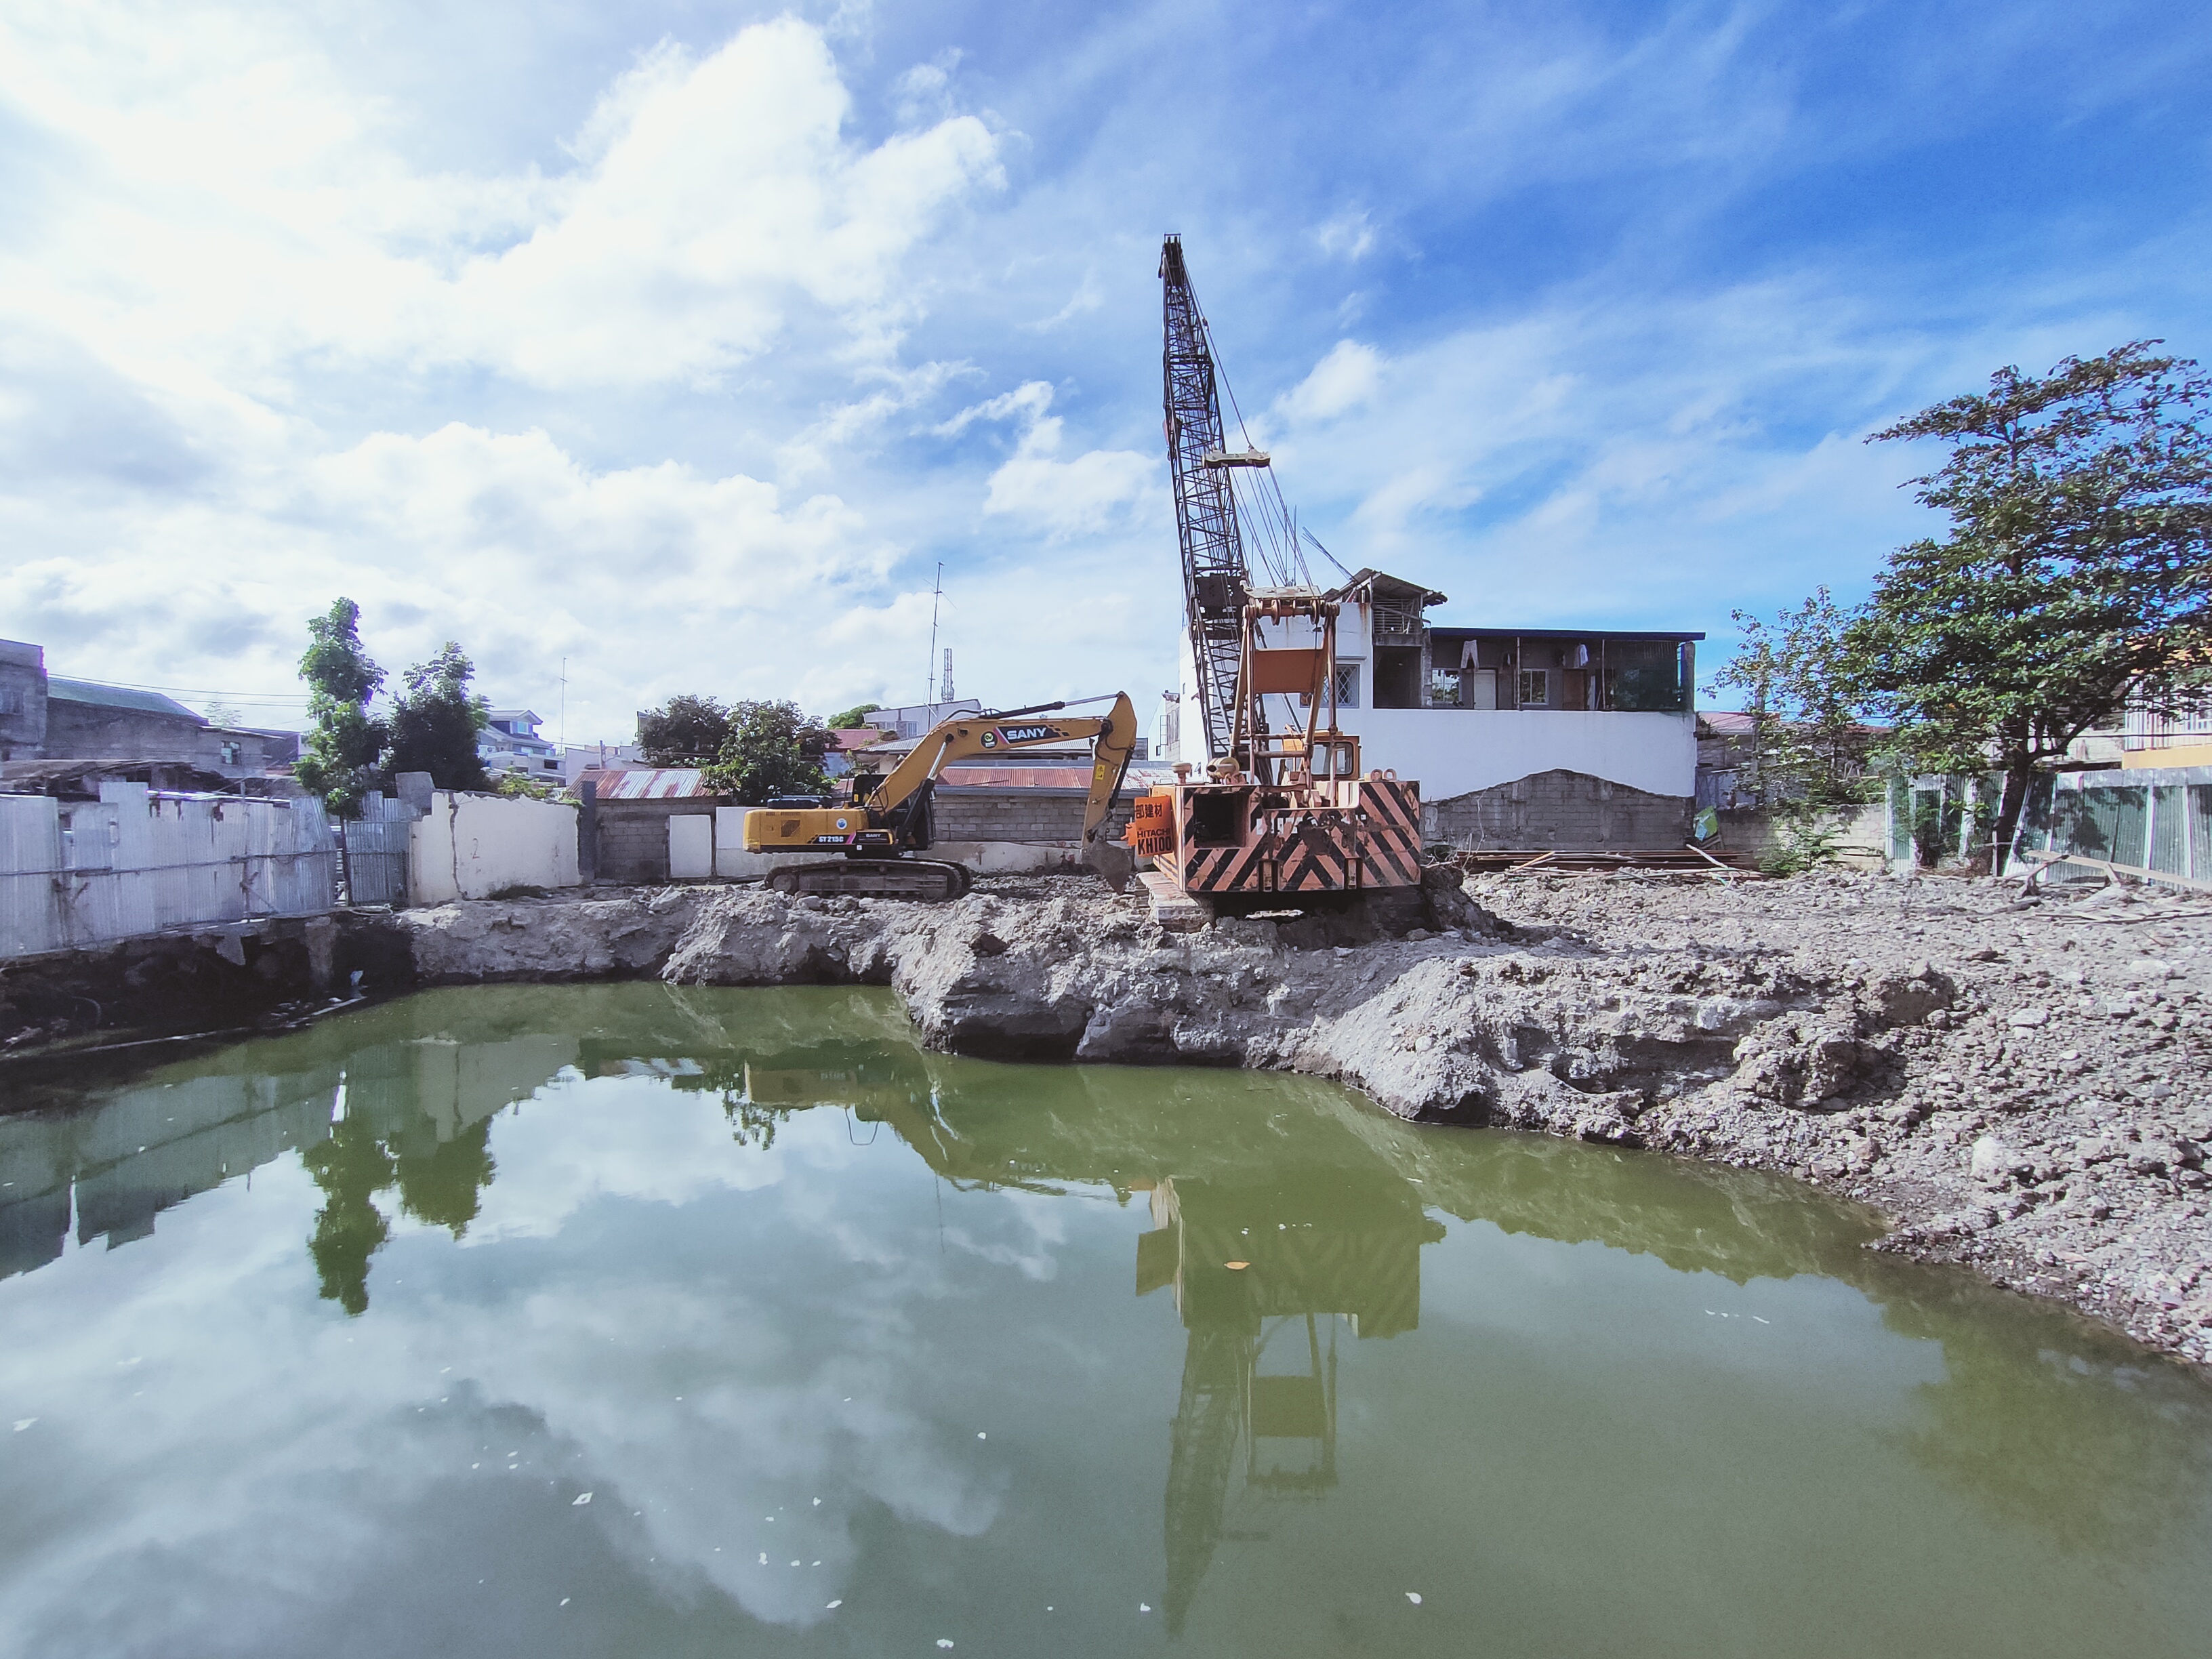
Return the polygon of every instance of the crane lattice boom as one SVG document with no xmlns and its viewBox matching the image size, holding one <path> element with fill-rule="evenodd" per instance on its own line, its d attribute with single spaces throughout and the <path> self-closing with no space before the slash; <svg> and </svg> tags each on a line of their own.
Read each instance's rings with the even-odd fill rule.
<svg viewBox="0 0 2212 1659">
<path fill-rule="evenodd" d="M 1179 237 L 1170 234 L 1164 240 L 1160 268 L 1164 286 L 1164 383 L 1166 439 L 1173 480 L 1189 635 L 1199 705 L 1197 726 L 1210 757 L 1229 754 L 1234 732 L 1244 605 L 1249 586 L 1249 568 L 1240 535 L 1229 468 L 1239 465 L 1265 465 L 1265 457 L 1228 452 L 1207 327 L 1189 283 Z"/>
</svg>

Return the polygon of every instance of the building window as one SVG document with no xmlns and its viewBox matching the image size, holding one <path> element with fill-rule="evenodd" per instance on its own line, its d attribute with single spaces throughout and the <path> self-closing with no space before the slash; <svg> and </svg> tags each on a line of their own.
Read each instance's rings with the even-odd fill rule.
<svg viewBox="0 0 2212 1659">
<path fill-rule="evenodd" d="M 1541 669 L 1528 670 L 1523 669 L 1518 674 L 1518 702 L 1522 707 L 1545 708 L 1549 706 L 1548 671 Z"/>
<path fill-rule="evenodd" d="M 1359 708 L 1359 667 L 1356 665 L 1338 666 L 1335 671 L 1335 699 L 1339 708 Z"/>
<path fill-rule="evenodd" d="M 226 766 L 238 766 L 242 764 L 243 746 L 241 743 L 234 740 L 225 740 L 220 744 L 221 763 Z"/>
</svg>

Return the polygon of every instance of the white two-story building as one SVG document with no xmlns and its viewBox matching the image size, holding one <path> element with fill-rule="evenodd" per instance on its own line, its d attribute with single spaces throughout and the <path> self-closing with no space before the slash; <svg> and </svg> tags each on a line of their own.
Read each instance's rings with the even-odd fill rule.
<svg viewBox="0 0 2212 1659">
<path fill-rule="evenodd" d="M 1431 623 L 1427 613 L 1446 597 L 1418 584 L 1364 568 L 1329 595 L 1339 601 L 1336 684 L 1339 726 L 1362 738 L 1362 764 L 1420 782 L 1427 833 L 1434 839 L 1473 846 L 1632 850 L 1678 847 L 1688 833 L 1695 788 L 1694 647 L 1702 632 L 1545 629 Z M 1182 759 L 1202 765 L 1206 737 L 1196 713 L 1195 676 L 1186 639 L 1178 728 Z M 1271 697 L 1269 726 L 1285 730 L 1306 713 Z"/>
</svg>

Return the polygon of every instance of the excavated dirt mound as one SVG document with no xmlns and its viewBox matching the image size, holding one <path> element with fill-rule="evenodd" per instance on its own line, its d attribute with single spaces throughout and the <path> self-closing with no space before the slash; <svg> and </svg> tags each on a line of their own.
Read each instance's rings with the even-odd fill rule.
<svg viewBox="0 0 2212 1659">
<path fill-rule="evenodd" d="M 1818 874 L 1777 883 L 1655 877 L 1488 878 L 1463 890 L 1435 872 L 1419 915 L 1254 915 L 1176 935 L 1152 926 L 1145 902 L 1082 878 L 989 878 L 957 904 L 927 906 L 707 887 L 450 906 L 395 917 L 422 982 L 650 975 L 688 983 L 868 982 L 895 987 L 932 1046 L 988 1057 L 1283 1067 L 1343 1079 L 1397 1114 L 1643 1146 L 1786 1172 L 1879 1206 L 1898 1225 L 1882 1246 L 1925 1259 L 1969 1261 L 2002 1284 L 2062 1297 L 2198 1364 L 2212 1361 L 2212 1227 L 2206 1219 L 2212 1088 L 2205 1062 L 2212 905 L 2118 889 L 2021 901 L 2018 884 Z"/>
</svg>

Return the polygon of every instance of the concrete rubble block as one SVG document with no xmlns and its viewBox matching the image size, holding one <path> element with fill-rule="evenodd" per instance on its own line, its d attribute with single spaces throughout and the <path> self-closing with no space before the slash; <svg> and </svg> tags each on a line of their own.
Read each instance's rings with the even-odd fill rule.
<svg viewBox="0 0 2212 1659">
<path fill-rule="evenodd" d="M 2014 1176 L 2032 1172 L 2033 1160 L 1994 1134 L 1984 1133 L 1977 1139 L 1970 1151 L 1969 1172 L 1975 1180 L 1989 1185 L 2007 1185 Z"/>
</svg>

